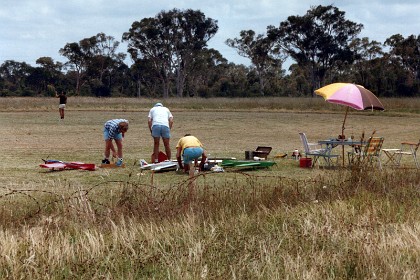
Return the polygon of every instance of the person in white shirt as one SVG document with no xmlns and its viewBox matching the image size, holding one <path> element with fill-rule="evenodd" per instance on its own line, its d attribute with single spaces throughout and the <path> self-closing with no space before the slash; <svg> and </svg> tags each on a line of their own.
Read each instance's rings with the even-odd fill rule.
<svg viewBox="0 0 420 280">
<path fill-rule="evenodd" d="M 173 116 L 168 108 L 164 107 L 161 103 L 156 103 L 153 108 L 150 109 L 148 116 L 148 123 L 149 129 L 154 140 L 154 146 L 152 158 L 152 162 L 156 163 L 158 161 L 160 138 L 162 138 L 164 145 L 166 155 L 169 161 L 171 158 L 170 140 L 171 136 L 170 133 L 172 128 L 173 122 Z"/>
</svg>

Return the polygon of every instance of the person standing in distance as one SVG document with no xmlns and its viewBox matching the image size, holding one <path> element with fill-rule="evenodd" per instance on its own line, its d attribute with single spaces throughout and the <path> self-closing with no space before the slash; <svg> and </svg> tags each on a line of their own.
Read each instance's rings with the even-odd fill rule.
<svg viewBox="0 0 420 280">
<path fill-rule="evenodd" d="M 65 92 L 63 91 L 59 94 L 56 93 L 56 97 L 59 98 L 59 108 L 60 118 L 63 119 L 64 119 L 64 112 L 66 105 L 67 101 L 67 97 Z"/>
<path fill-rule="evenodd" d="M 158 159 L 160 140 L 162 138 L 168 160 L 172 159 L 171 158 L 170 139 L 171 137 L 170 132 L 172 128 L 173 122 L 173 116 L 168 108 L 164 107 L 161 103 L 156 103 L 153 108 L 150 109 L 148 116 L 148 123 L 149 129 L 154 140 L 154 146 L 152 158 L 152 163 L 157 163 Z"/>
<path fill-rule="evenodd" d="M 128 120 L 124 119 L 113 119 L 106 122 L 104 126 L 103 133 L 105 144 L 104 158 L 102 161 L 103 164 L 110 164 L 109 158 L 111 151 L 115 154 L 115 148 L 114 148 L 112 140 L 114 140 L 116 144 L 117 148 L 117 155 L 118 159 L 116 165 L 117 166 L 122 166 L 123 161 L 122 144 L 122 139 L 124 138 L 124 134 L 128 131 Z"/>
</svg>

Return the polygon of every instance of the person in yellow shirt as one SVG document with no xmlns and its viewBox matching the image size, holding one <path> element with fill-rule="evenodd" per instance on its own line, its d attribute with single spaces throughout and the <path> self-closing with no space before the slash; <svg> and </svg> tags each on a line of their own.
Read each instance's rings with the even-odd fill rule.
<svg viewBox="0 0 420 280">
<path fill-rule="evenodd" d="M 194 166 L 200 156 L 201 156 L 201 160 L 199 168 L 203 171 L 204 164 L 207 158 L 206 153 L 200 140 L 191 134 L 187 134 L 179 140 L 176 147 L 177 151 L 176 156 L 178 163 L 180 169 L 184 169 L 185 173 L 189 172 L 191 178 L 194 174 Z M 182 160 L 180 159 L 182 155 Z"/>
</svg>

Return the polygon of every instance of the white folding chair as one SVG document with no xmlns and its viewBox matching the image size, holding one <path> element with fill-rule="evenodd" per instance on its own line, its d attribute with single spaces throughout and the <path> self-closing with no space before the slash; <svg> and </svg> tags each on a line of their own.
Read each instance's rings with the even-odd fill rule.
<svg viewBox="0 0 420 280">
<path fill-rule="evenodd" d="M 412 156 L 417 169 L 420 168 L 416 153 L 419 148 L 420 144 L 420 139 L 418 143 L 412 142 L 402 142 L 400 151 L 396 151 L 398 166 L 399 164 L 400 167 L 401 163 L 402 156 Z"/>
<path fill-rule="evenodd" d="M 332 162 L 331 159 L 334 158 L 338 158 L 339 156 L 340 155 L 336 155 L 330 154 L 330 150 L 326 148 L 322 148 L 322 146 L 317 143 L 312 143 L 308 142 L 307 138 L 305 133 L 301 132 L 299 133 L 304 149 L 305 157 L 309 156 L 313 157 L 312 166 L 314 166 L 317 162 L 320 156 L 324 159 L 328 166 L 330 166 Z"/>
</svg>

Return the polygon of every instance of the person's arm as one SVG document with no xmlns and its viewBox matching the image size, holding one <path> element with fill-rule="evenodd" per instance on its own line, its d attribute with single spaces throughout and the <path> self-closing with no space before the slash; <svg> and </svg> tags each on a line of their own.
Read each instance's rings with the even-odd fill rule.
<svg viewBox="0 0 420 280">
<path fill-rule="evenodd" d="M 204 165 L 206 161 L 207 157 L 206 152 L 204 149 L 202 155 L 200 165 L 199 167 L 201 172 L 204 168 Z"/>
<path fill-rule="evenodd" d="M 173 117 L 170 117 L 169 120 L 169 128 L 172 129 L 173 123 Z"/>
<path fill-rule="evenodd" d="M 148 121 L 148 126 L 151 133 L 152 131 L 152 120 L 149 116 Z"/>
<path fill-rule="evenodd" d="M 176 156 L 178 164 L 180 169 L 183 169 L 183 163 L 182 165 L 181 155 L 182 147 L 177 147 L 177 152 Z"/>
</svg>

